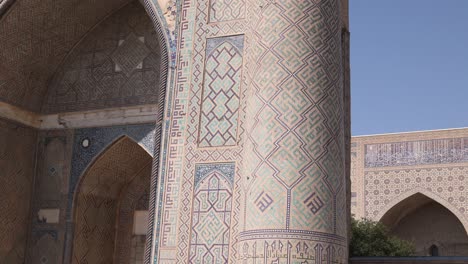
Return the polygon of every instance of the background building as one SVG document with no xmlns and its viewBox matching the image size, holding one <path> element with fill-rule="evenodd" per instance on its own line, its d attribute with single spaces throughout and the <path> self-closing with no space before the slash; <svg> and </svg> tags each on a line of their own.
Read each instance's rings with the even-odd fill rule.
<svg viewBox="0 0 468 264">
<path fill-rule="evenodd" d="M 468 129 L 450 129 L 443 130 L 377 135 L 353 137 L 351 145 L 351 170 L 352 192 L 351 205 L 352 213 L 357 218 L 363 217 L 383 222 L 391 228 L 392 232 L 400 237 L 413 241 L 416 246 L 417 254 L 423 256 L 431 255 L 437 249 L 439 256 L 468 256 L 468 196 Z"/>
</svg>

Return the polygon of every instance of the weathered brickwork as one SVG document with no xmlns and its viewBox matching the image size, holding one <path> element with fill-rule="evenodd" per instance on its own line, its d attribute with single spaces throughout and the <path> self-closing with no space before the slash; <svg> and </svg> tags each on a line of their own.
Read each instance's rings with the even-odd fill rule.
<svg viewBox="0 0 468 264">
<path fill-rule="evenodd" d="M 0 241 L 0 263 L 5 263 L 18 264 L 23 263 L 26 249 L 30 209 L 31 189 L 34 178 L 34 163 L 36 148 L 37 132 L 33 129 L 1 119 L 0 120 L 0 192 L 2 199 L 0 199 Z"/>
<path fill-rule="evenodd" d="M 67 199 L 63 199 L 67 196 L 67 186 L 70 173 L 70 164 L 72 149 L 73 131 L 67 130 L 57 130 L 53 131 L 40 131 L 37 148 L 36 169 L 36 179 L 34 191 L 34 197 L 32 205 L 31 234 L 29 238 L 29 247 L 26 258 L 28 263 L 41 263 L 41 261 L 46 261 L 58 263 L 62 260 L 63 254 L 63 248 L 66 230 L 66 215 Z M 41 209 L 52 210 L 57 210 L 59 214 L 59 218 L 57 222 L 51 223 L 45 219 L 41 219 L 38 215 Z"/>
</svg>

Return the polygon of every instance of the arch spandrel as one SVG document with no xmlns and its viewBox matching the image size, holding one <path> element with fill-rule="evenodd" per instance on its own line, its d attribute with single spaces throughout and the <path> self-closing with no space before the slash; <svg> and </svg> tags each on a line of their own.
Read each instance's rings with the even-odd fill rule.
<svg viewBox="0 0 468 264">
<path fill-rule="evenodd" d="M 422 188 L 415 188 L 400 195 L 394 199 L 389 202 L 379 213 L 374 219 L 380 221 L 384 220 L 385 222 L 385 217 L 397 206 L 406 200 L 416 196 L 421 195 L 426 198 L 426 201 L 435 201 L 443 206 L 457 217 L 457 218 L 462 224 L 468 235 L 468 219 L 453 205 L 441 197 L 434 193 L 426 189 Z"/>
</svg>

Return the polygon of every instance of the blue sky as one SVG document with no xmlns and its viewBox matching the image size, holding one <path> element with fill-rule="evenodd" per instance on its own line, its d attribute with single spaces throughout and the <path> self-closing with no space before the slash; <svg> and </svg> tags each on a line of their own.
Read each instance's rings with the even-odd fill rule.
<svg viewBox="0 0 468 264">
<path fill-rule="evenodd" d="M 352 117 L 352 134 L 357 135 L 463 127 L 468 127 L 468 0 L 350 0 L 351 61 Z"/>
</svg>

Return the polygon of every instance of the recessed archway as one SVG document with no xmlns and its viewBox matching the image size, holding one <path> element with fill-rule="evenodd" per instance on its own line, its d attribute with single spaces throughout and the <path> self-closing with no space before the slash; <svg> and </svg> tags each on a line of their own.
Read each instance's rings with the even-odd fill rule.
<svg viewBox="0 0 468 264">
<path fill-rule="evenodd" d="M 468 221 L 461 212 L 447 201 L 439 197 L 433 193 L 425 189 L 421 188 L 416 188 L 400 195 L 385 206 L 376 217 L 376 220 L 380 221 L 390 227 L 394 226 L 395 223 L 405 215 L 409 213 L 432 200 L 440 204 L 450 211 L 462 224 L 464 228 L 465 233 L 468 234 Z"/>
<path fill-rule="evenodd" d="M 127 137 L 123 137 L 116 142 L 100 155 L 89 168 L 82 177 L 75 194 L 74 207 L 74 220 L 75 224 L 72 257 L 71 263 L 139 263 L 132 258 L 132 253 L 138 249 L 133 249 L 131 243 L 133 235 L 143 236 L 135 233 L 134 215 L 137 209 L 148 210 L 148 196 L 150 181 L 152 158 L 141 146 Z M 139 251 L 144 250 L 144 243 L 140 247 Z M 141 254 L 139 261 L 143 261 L 143 255 Z"/>
<path fill-rule="evenodd" d="M 389 228 L 392 234 L 414 243 L 416 255 L 427 256 L 464 256 L 468 255 L 468 235 L 461 219 L 452 212 L 453 208 L 448 208 L 444 205 L 438 202 L 435 197 L 430 197 L 420 192 L 402 198 L 390 208 L 386 210 L 380 220 L 383 223 Z"/>
</svg>

